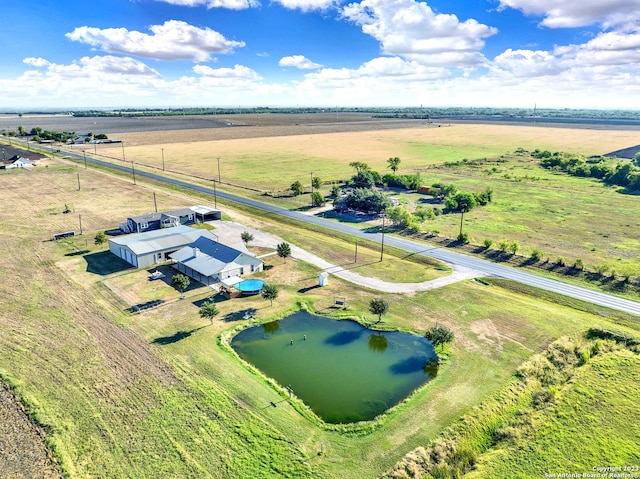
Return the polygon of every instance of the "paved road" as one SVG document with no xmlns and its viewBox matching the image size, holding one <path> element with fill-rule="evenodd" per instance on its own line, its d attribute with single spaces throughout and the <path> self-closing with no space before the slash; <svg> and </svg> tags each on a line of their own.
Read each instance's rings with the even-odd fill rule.
<svg viewBox="0 0 640 479">
<path fill-rule="evenodd" d="M 482 272 L 486 275 L 504 278 L 593 303 L 640 316 L 640 303 L 601 292 L 551 279 L 521 270 L 452 251 L 427 245 L 406 239 L 385 234 L 385 244 L 399 248 L 411 253 L 426 255 L 450 264 Z M 320 226 L 324 228 L 376 241 L 381 241 L 381 234 L 366 232 L 352 226 L 305 214 L 223 192 L 217 192 L 218 197 L 227 200 Z M 154 180 L 171 184 L 195 191 L 213 195 L 214 189 L 191 184 L 186 182 L 169 178 L 153 173 L 141 171 L 136 171 L 136 176 L 149 178 Z M 114 164 L 94 159 L 86 158 L 88 162 L 124 171 L 131 172 L 131 166 Z M 84 156 L 71 153 L 66 154 L 71 157 L 82 160 Z"/>
</svg>

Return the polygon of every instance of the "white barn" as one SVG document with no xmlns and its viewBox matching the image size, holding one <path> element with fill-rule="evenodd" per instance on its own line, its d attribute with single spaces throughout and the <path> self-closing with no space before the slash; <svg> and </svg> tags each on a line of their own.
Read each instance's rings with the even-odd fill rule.
<svg viewBox="0 0 640 479">
<path fill-rule="evenodd" d="M 184 225 L 170 228 L 161 229 L 140 233 L 118 236 L 109 240 L 109 251 L 135 267 L 145 267 L 169 260 L 171 254 L 203 237 L 214 240 L 215 236 L 206 230 L 193 228 Z"/>
</svg>

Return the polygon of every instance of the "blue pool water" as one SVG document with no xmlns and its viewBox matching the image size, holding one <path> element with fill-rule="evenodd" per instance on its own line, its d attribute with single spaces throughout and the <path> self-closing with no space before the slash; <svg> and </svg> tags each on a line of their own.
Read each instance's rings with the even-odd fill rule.
<svg viewBox="0 0 640 479">
<path fill-rule="evenodd" d="M 263 287 L 265 283 L 263 280 L 255 279 L 249 279 L 241 282 L 234 286 L 238 289 L 243 292 L 259 292 Z"/>
</svg>

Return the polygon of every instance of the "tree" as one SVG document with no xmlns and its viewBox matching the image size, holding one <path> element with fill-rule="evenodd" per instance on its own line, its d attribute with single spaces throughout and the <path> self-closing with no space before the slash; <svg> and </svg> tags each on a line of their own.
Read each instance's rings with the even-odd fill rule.
<svg viewBox="0 0 640 479">
<path fill-rule="evenodd" d="M 219 314 L 219 310 L 216 305 L 213 301 L 209 300 L 202 303 L 199 309 L 199 314 L 201 318 L 209 319 L 212 324 L 213 322 L 213 318 Z"/>
<path fill-rule="evenodd" d="M 294 196 L 298 196 L 302 194 L 304 192 L 304 188 L 301 182 L 296 180 L 295 182 L 291 184 L 290 188 L 293 193 Z"/>
<path fill-rule="evenodd" d="M 293 182 L 289 188 L 293 193 L 293 196 L 298 196 L 304 193 L 304 186 L 297 180 Z"/>
<path fill-rule="evenodd" d="M 352 177 L 352 181 L 356 187 L 361 188 L 365 188 L 369 189 L 375 187 L 375 180 L 372 173 L 369 171 L 360 171 Z"/>
<path fill-rule="evenodd" d="M 373 314 L 378 315 L 378 322 L 381 322 L 382 315 L 386 314 L 389 308 L 388 302 L 382 298 L 373 298 L 370 302 L 369 307 L 369 311 Z"/>
<path fill-rule="evenodd" d="M 356 188 L 345 196 L 334 199 L 334 209 L 341 210 L 349 209 L 359 211 L 366 213 L 374 213 L 378 214 L 382 212 L 387 208 L 392 206 L 391 200 L 381 192 L 363 188 Z"/>
<path fill-rule="evenodd" d="M 284 242 L 277 245 L 277 253 L 279 257 L 283 258 L 285 263 L 286 263 L 286 258 L 290 256 L 291 256 L 291 248 L 289 244 L 285 242 Z"/>
<path fill-rule="evenodd" d="M 465 192 L 459 192 L 451 196 L 445 201 L 445 205 L 448 210 L 453 211 L 462 212 L 460 213 L 468 212 L 476 206 L 477 204 L 475 197 L 473 193 Z"/>
<path fill-rule="evenodd" d="M 106 235 L 104 231 L 99 231 L 101 232 L 97 233 L 94 239 L 94 244 L 96 245 L 100 245 L 104 244 L 107 240 L 107 239 Z"/>
<path fill-rule="evenodd" d="M 445 326 L 437 325 L 427 330 L 425 334 L 425 338 L 429 340 L 433 345 L 434 347 L 441 346 L 441 351 L 444 347 L 444 344 L 453 341 L 454 337 L 454 333 L 448 328 Z"/>
<path fill-rule="evenodd" d="M 262 297 L 265 299 L 270 300 L 271 305 L 273 304 L 273 300 L 277 299 L 278 295 L 278 290 L 276 286 L 268 284 L 264 284 L 262 291 Z"/>
<path fill-rule="evenodd" d="M 407 209 L 402 206 L 397 206 L 386 208 L 385 213 L 387 217 L 392 223 L 394 225 L 404 229 L 410 225 L 413 220 L 413 216 Z"/>
<path fill-rule="evenodd" d="M 312 187 L 317 190 L 318 188 L 319 190 L 322 186 L 322 182 L 321 178 L 316 176 L 312 178 Z"/>
<path fill-rule="evenodd" d="M 241 238 L 243 242 L 244 242 L 246 246 L 248 246 L 250 242 L 254 240 L 254 236 L 250 233 L 246 231 L 244 231 L 243 233 L 242 231 Z"/>
<path fill-rule="evenodd" d="M 19 125 L 18 128 L 18 135 L 20 136 L 24 136 L 26 135 L 26 131 L 24 126 L 23 125 Z"/>
<path fill-rule="evenodd" d="M 314 191 L 312 195 L 312 205 L 315 207 L 322 206 L 325 204 L 325 200 L 323 195 L 318 191 Z"/>
<path fill-rule="evenodd" d="M 387 163 L 390 169 L 392 170 L 394 174 L 396 173 L 398 168 L 401 161 L 400 158 L 396 157 L 392 157 L 387 160 Z"/>
<path fill-rule="evenodd" d="M 186 275 L 179 273 L 172 276 L 172 285 L 179 290 L 181 293 L 180 299 L 184 299 L 184 290 L 186 290 L 190 284 L 190 279 Z"/>
<path fill-rule="evenodd" d="M 365 172 L 370 170 L 370 168 L 368 164 L 363 162 L 358 161 L 354 161 L 354 162 L 349 163 L 349 166 L 355 169 L 357 174 L 358 173 Z"/>
</svg>

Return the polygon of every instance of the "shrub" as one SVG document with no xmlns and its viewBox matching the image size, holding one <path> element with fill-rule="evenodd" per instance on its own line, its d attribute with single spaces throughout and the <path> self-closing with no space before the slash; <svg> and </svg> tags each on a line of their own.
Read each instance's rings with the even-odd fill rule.
<svg viewBox="0 0 640 479">
<path fill-rule="evenodd" d="M 493 241 L 490 239 L 485 239 L 483 242 L 484 247 L 487 249 L 488 249 L 493 245 Z"/>
<path fill-rule="evenodd" d="M 535 248 L 532 252 L 530 258 L 535 261 L 540 261 L 542 258 L 542 253 L 539 249 Z"/>
<path fill-rule="evenodd" d="M 469 238 L 467 233 L 460 233 L 457 237 L 457 241 L 465 244 L 469 242 Z"/>
<path fill-rule="evenodd" d="M 584 271 L 584 264 L 582 259 L 576 259 L 573 265 L 573 269 L 582 271 L 583 269 Z"/>
</svg>

